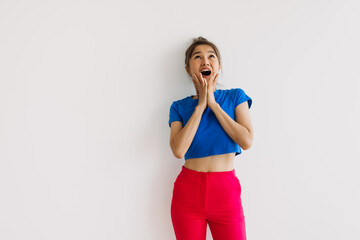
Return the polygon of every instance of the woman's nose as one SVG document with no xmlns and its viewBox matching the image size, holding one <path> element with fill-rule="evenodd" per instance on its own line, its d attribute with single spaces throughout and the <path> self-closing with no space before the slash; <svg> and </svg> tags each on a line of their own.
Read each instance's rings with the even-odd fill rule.
<svg viewBox="0 0 360 240">
<path fill-rule="evenodd" d="M 209 65 L 209 62 L 206 58 L 204 61 L 203 59 L 202 65 Z"/>
</svg>

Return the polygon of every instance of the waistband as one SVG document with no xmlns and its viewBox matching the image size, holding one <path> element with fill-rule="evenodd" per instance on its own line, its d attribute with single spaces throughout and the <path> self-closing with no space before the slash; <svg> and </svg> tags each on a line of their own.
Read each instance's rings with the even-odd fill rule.
<svg viewBox="0 0 360 240">
<path fill-rule="evenodd" d="M 205 175 L 211 175 L 215 176 L 228 175 L 235 175 L 236 177 L 235 169 L 228 171 L 210 172 L 202 172 L 186 168 L 183 164 L 181 173 L 185 174 L 194 175 L 200 175 L 198 176 Z"/>
</svg>

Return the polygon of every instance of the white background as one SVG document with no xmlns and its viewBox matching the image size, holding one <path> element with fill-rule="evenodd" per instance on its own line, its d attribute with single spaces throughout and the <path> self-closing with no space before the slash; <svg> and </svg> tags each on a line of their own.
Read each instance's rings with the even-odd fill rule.
<svg viewBox="0 0 360 240">
<path fill-rule="evenodd" d="M 223 75 L 219 81 L 224 89 L 240 87 L 254 100 L 250 111 L 255 133 L 253 146 L 235 158 L 235 168 L 242 186 L 242 198 L 246 220 L 247 236 L 249 240 L 318 240 L 359 239 L 360 192 L 359 183 L 360 138 L 359 27 L 359 3 L 354 0 L 332 0 L 180 1 L 89 1 L 0 1 L 0 239 L 13 240 L 88 240 L 147 239 L 162 240 L 175 239 L 170 216 L 170 206 L 174 181 L 185 160 L 173 157 L 169 145 L 170 129 L 168 125 L 169 109 L 172 102 L 196 92 L 184 69 L 184 53 L 194 37 L 203 36 L 218 45 L 223 61 Z M 208 239 L 212 239 L 208 228 Z"/>
</svg>

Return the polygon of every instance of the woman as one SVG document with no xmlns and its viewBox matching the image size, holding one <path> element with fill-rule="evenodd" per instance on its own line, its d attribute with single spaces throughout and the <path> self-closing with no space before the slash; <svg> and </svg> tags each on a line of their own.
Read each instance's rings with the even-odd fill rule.
<svg viewBox="0 0 360 240">
<path fill-rule="evenodd" d="M 251 148 L 253 137 L 253 131 L 249 111 L 253 100 L 240 88 L 235 88 L 222 90 L 215 88 L 221 66 L 221 61 L 219 52 L 216 46 L 205 38 L 199 37 L 190 45 L 185 54 L 185 69 L 192 79 L 197 95 L 187 97 L 172 103 L 169 116 L 169 124 L 171 128 L 170 143 L 171 150 L 176 158 L 185 158 L 185 162 L 180 173 L 175 181 L 171 206 L 171 216 L 174 229 L 177 240 L 205 240 L 207 224 L 208 224 L 214 240 L 242 240 L 246 239 L 244 215 L 241 199 L 241 186 L 233 165 L 235 156 L 241 153 L 241 148 L 245 150 Z"/>
</svg>

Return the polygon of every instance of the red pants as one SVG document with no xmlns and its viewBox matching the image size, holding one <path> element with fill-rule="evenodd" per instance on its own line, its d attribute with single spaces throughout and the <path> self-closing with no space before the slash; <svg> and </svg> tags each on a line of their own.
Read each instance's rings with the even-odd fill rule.
<svg viewBox="0 0 360 240">
<path fill-rule="evenodd" d="M 235 173 L 235 168 L 231 171 L 219 172 L 200 172 L 192 170 L 182 166 L 182 170 L 178 176 L 174 183 L 173 196 L 171 206 L 171 216 L 174 229 L 177 240 L 206 240 L 207 223 L 209 226 L 213 240 L 246 240 L 245 221 L 240 194 L 241 196 L 241 185 Z"/>
</svg>

